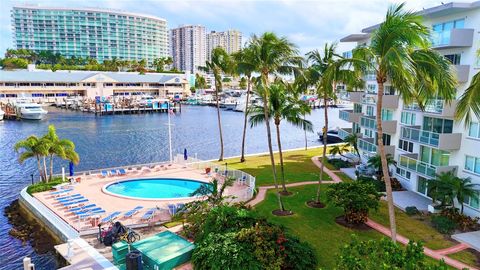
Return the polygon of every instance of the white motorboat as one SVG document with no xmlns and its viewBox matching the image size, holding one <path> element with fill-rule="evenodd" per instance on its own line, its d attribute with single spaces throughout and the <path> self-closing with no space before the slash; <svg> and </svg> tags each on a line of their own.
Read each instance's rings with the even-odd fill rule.
<svg viewBox="0 0 480 270">
<path fill-rule="evenodd" d="M 24 100 L 17 100 L 15 103 L 15 109 L 17 116 L 21 118 L 21 119 L 36 120 L 40 120 L 44 118 L 44 117 L 48 112 L 42 108 L 42 106 L 38 104 L 29 102 Z"/>
<path fill-rule="evenodd" d="M 5 112 L 4 111 L 0 109 L 0 120 L 1 122 L 4 118 Z"/>
<path fill-rule="evenodd" d="M 228 98 L 226 98 L 222 103 L 221 107 L 225 108 L 225 110 L 234 110 L 237 104 L 237 99 L 232 97 Z"/>
</svg>

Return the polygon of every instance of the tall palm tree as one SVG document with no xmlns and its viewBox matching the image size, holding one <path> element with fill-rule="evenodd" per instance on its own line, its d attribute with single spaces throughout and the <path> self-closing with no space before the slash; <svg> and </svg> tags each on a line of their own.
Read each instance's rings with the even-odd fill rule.
<svg viewBox="0 0 480 270">
<path fill-rule="evenodd" d="M 385 179 L 391 234 L 392 241 L 396 242 L 396 227 L 391 182 L 388 173 L 388 167 L 383 139 L 382 120 L 381 116 L 385 83 L 390 80 L 391 85 L 407 104 L 416 101 L 423 109 L 426 101 L 436 95 L 450 101 L 454 97 L 456 84 L 449 61 L 437 52 L 429 48 L 430 29 L 423 25 L 421 16 L 412 12 L 404 10 L 404 4 L 391 6 L 387 12 L 385 19 L 371 35 L 371 43 L 366 46 L 361 46 L 353 50 L 353 58 L 364 60 L 363 65 L 357 65 L 356 69 L 361 69 L 365 73 L 369 71 L 375 71 L 377 84 L 377 104 L 376 108 L 377 144 L 382 163 L 383 172 Z"/>
<path fill-rule="evenodd" d="M 285 120 L 289 123 L 308 131 L 313 131 L 312 123 L 310 121 L 303 119 L 303 114 L 304 110 L 301 101 L 291 96 L 288 96 L 286 89 L 285 84 L 281 82 L 277 82 L 269 86 L 269 93 L 270 93 L 268 102 L 269 106 L 270 118 L 266 120 L 263 109 L 263 106 L 257 106 L 253 107 L 251 112 L 250 121 L 252 127 L 272 119 L 276 127 L 277 143 L 279 152 L 281 172 L 282 182 L 282 195 L 288 195 L 289 193 L 286 187 L 285 179 L 284 164 L 281 140 L 280 125 L 282 120 Z M 260 93 L 258 94 L 262 95 L 264 94 Z"/>
<path fill-rule="evenodd" d="M 55 156 L 68 160 L 75 164 L 75 165 L 79 163 L 79 155 L 75 151 L 75 146 L 73 142 L 67 139 L 60 139 L 56 133 L 55 127 L 53 125 L 49 125 L 47 134 L 44 136 L 42 138 L 48 147 L 48 153 L 50 165 L 50 169 L 49 180 L 52 180 L 53 174 L 53 160 Z"/>
<path fill-rule="evenodd" d="M 245 144 L 246 138 L 247 122 L 249 107 L 250 97 L 252 82 L 252 74 L 256 69 L 256 67 L 253 58 L 253 51 L 251 47 L 247 46 L 239 52 L 233 55 L 234 62 L 235 60 L 236 72 L 239 74 L 244 74 L 246 79 L 247 84 L 246 95 L 246 102 L 244 116 L 244 123 L 242 135 L 241 153 L 240 162 L 245 162 Z"/>
<path fill-rule="evenodd" d="M 319 182 L 315 199 L 316 203 L 320 203 L 320 195 L 323 178 L 328 138 L 327 134 L 329 122 L 328 115 L 328 107 L 327 100 L 332 98 L 335 99 L 335 93 L 336 85 L 340 83 L 348 85 L 353 84 L 358 85 L 361 80 L 359 72 L 349 68 L 354 64 L 355 59 L 347 59 L 342 57 L 336 53 L 336 43 L 330 44 L 326 43 L 324 47 L 323 54 L 317 50 L 312 51 L 307 54 L 308 59 L 312 64 L 311 66 L 310 79 L 315 86 L 319 98 L 323 99 L 324 115 L 324 126 L 322 130 L 323 151 L 320 171 Z"/>
<path fill-rule="evenodd" d="M 465 126 L 469 126 L 472 119 L 472 113 L 477 117 L 475 118 L 480 119 L 480 70 L 477 74 L 473 76 L 472 80 L 469 87 L 465 91 L 460 98 L 457 105 L 455 113 L 455 118 L 458 120 L 464 120 Z M 477 52 L 477 57 L 480 58 L 480 48 Z"/>
<path fill-rule="evenodd" d="M 19 161 L 21 164 L 26 160 L 31 158 L 35 158 L 37 162 L 38 171 L 43 182 L 47 182 L 48 180 L 46 176 L 46 172 L 42 163 L 42 158 L 48 154 L 48 150 L 45 146 L 44 141 L 37 137 L 33 135 L 27 138 L 27 139 L 17 142 L 14 146 L 15 151 L 20 154 Z M 23 150 L 21 154 L 19 150 Z"/>
<path fill-rule="evenodd" d="M 358 144 L 358 137 L 357 133 L 354 132 L 356 131 L 352 131 L 352 133 L 346 136 L 343 141 L 349 144 L 355 151 L 358 157 L 359 161 L 361 160 L 360 151 L 359 153 Z"/>
<path fill-rule="evenodd" d="M 472 197 L 478 192 L 476 189 L 477 184 L 472 184 L 470 178 L 461 178 L 456 176 L 454 171 L 448 171 L 437 174 L 435 180 L 428 181 L 428 188 L 433 200 L 436 201 L 440 201 L 442 207 L 454 205 L 455 198 L 460 206 L 460 213 L 463 214 L 464 210 L 464 203 L 467 202 L 467 198 Z"/>
<path fill-rule="evenodd" d="M 350 159 L 343 154 L 346 153 L 350 152 L 349 145 L 347 144 L 343 144 L 345 145 L 335 145 L 330 148 L 329 153 L 331 155 L 334 157 L 337 155 L 339 155 L 345 158 Z"/>
<path fill-rule="evenodd" d="M 294 65 L 299 62 L 298 51 L 295 45 L 289 41 L 284 37 L 278 37 L 273 33 L 267 32 L 259 36 L 253 36 L 249 45 L 253 51 L 253 62 L 256 68 L 256 71 L 260 73 L 260 80 L 256 90 L 262 92 L 262 98 L 264 102 L 263 110 L 264 110 L 264 119 L 270 119 L 269 104 L 268 105 L 269 95 L 268 87 L 270 83 L 269 78 L 270 74 L 283 73 L 290 73 L 293 69 Z M 285 211 L 285 210 L 279 191 L 271 136 L 270 121 L 265 121 L 269 151 L 272 169 L 272 174 L 277 195 L 280 211 Z"/>
<path fill-rule="evenodd" d="M 212 50 L 211 60 L 206 62 L 206 67 L 198 67 L 207 72 L 212 72 L 214 76 L 215 80 L 215 94 L 217 113 L 218 126 L 219 130 L 220 144 L 220 155 L 218 161 L 223 161 L 224 157 L 224 146 L 222 129 L 221 122 L 220 110 L 219 97 L 219 93 L 222 92 L 222 73 L 224 74 L 231 73 L 233 68 L 232 62 L 230 57 L 223 48 L 217 47 Z"/>
<path fill-rule="evenodd" d="M 378 180 L 381 180 L 385 178 L 384 176 L 385 176 L 383 168 L 382 157 L 378 154 L 373 156 L 372 156 L 368 159 L 367 164 L 372 167 L 375 168 L 378 178 Z M 387 165 L 387 172 L 388 172 L 391 165 L 392 165 L 396 166 L 396 162 L 393 157 L 389 154 L 386 155 Z"/>
</svg>

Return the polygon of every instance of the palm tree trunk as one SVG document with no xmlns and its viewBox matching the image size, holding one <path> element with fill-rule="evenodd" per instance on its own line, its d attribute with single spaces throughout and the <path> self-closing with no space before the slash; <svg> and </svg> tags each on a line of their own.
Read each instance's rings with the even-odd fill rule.
<svg viewBox="0 0 480 270">
<path fill-rule="evenodd" d="M 245 160 L 245 146 L 246 134 L 248 115 L 248 108 L 250 93 L 250 89 L 251 85 L 250 76 L 248 76 L 247 79 L 247 92 L 245 109 L 244 118 L 244 123 L 242 139 L 241 151 L 241 155 L 240 162 L 244 162 Z"/>
<path fill-rule="evenodd" d="M 308 147 L 307 142 L 307 131 L 304 127 L 304 135 L 305 145 L 305 149 L 306 151 Z M 303 118 L 305 122 L 306 120 L 306 114 L 304 112 Z"/>
<path fill-rule="evenodd" d="M 384 85 L 382 81 L 383 80 L 379 80 L 378 85 L 377 102 L 376 115 L 378 143 L 378 150 L 381 160 L 382 169 L 386 190 L 388 207 L 390 227 L 391 231 L 391 238 L 393 242 L 396 242 L 396 229 L 395 214 L 394 210 L 392 189 L 388 166 L 383 139 L 382 117 L 381 113 L 382 113 L 383 98 L 384 90 Z"/>
<path fill-rule="evenodd" d="M 50 182 L 53 178 L 53 155 L 51 155 L 50 158 L 50 177 L 49 175 Z"/>
<path fill-rule="evenodd" d="M 46 156 L 43 156 L 43 169 L 46 182 L 48 182 L 47 173 L 46 160 Z"/>
<path fill-rule="evenodd" d="M 217 115 L 219 132 L 220 140 L 220 156 L 218 161 L 223 161 L 224 157 L 224 149 L 223 136 L 221 122 L 220 110 L 218 97 L 219 85 L 217 85 L 216 88 L 216 99 Z"/>
<path fill-rule="evenodd" d="M 278 125 L 276 122 L 275 125 L 276 125 L 277 141 L 279 153 L 280 163 L 281 168 L 282 186 L 283 191 L 282 192 L 286 194 L 288 193 L 285 182 L 284 168 L 283 157 L 282 149 L 281 144 L 280 130 L 279 128 L 280 124 L 278 121 Z"/>
<path fill-rule="evenodd" d="M 324 167 L 326 157 L 327 145 L 328 138 L 327 134 L 328 128 L 327 99 L 325 94 L 324 96 L 324 116 L 325 124 L 323 130 L 322 128 L 323 136 L 323 150 L 321 166 L 320 170 L 319 183 L 317 190 L 316 197 L 316 202 L 319 203 L 320 201 L 320 196 L 322 181 L 323 181 Z"/>
<path fill-rule="evenodd" d="M 46 182 L 46 179 L 43 173 L 43 172 L 40 159 L 39 156 L 36 156 L 37 162 L 37 166 L 39 171 L 40 177 L 41 178 L 42 182 Z"/>
</svg>

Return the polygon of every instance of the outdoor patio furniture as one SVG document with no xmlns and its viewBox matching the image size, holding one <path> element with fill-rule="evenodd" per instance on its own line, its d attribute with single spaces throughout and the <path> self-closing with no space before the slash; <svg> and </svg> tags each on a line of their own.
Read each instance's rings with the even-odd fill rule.
<svg viewBox="0 0 480 270">
<path fill-rule="evenodd" d="M 147 221 L 151 220 L 154 216 L 156 209 L 157 208 L 151 208 L 147 210 L 141 218 L 141 220 Z"/>
<path fill-rule="evenodd" d="M 84 199 L 84 197 L 82 195 L 78 194 L 80 196 L 74 196 L 67 198 L 61 199 L 57 199 L 57 202 L 62 203 L 64 203 L 76 200 Z"/>
<path fill-rule="evenodd" d="M 184 207 L 185 209 L 185 204 L 183 203 L 180 203 L 176 204 L 176 209 L 177 213 L 183 212 L 185 211 Z"/>
<path fill-rule="evenodd" d="M 104 224 L 102 223 L 110 222 L 117 218 L 121 213 L 120 211 L 115 211 L 117 212 L 114 212 L 102 219 L 100 222 L 100 223 Z"/>
<path fill-rule="evenodd" d="M 109 175 L 107 171 L 103 170 L 101 172 L 102 177 L 107 177 Z"/>
<path fill-rule="evenodd" d="M 66 199 L 78 197 L 83 195 L 79 194 L 72 194 L 74 195 L 70 195 L 55 197 L 54 199 L 58 201 Z"/>
<path fill-rule="evenodd" d="M 78 215 L 79 220 L 83 220 L 88 218 L 92 216 L 101 214 L 106 213 L 106 211 L 102 209 L 99 210 L 94 211 L 90 211 L 90 212 L 80 215 Z"/>
<path fill-rule="evenodd" d="M 73 214 L 78 216 L 79 215 L 87 214 L 88 213 L 102 210 L 102 208 L 98 207 L 97 208 L 89 209 L 89 208 L 77 211 L 74 211 Z"/>
<path fill-rule="evenodd" d="M 175 215 L 177 211 L 177 206 L 173 204 L 168 204 L 168 206 L 169 212 L 171 216 Z"/>
<path fill-rule="evenodd" d="M 96 204 L 88 204 L 90 205 L 81 206 L 69 209 L 66 211 L 73 212 L 85 209 L 92 208 L 96 207 Z"/>
<path fill-rule="evenodd" d="M 118 171 L 118 174 L 121 175 L 126 175 L 126 172 L 124 168 L 120 168 Z"/>
<path fill-rule="evenodd" d="M 72 208 L 74 204 L 75 205 L 86 202 L 89 200 L 87 199 L 80 199 L 82 200 L 78 200 L 70 201 L 66 203 L 59 203 L 63 206 L 66 207 L 71 206 Z"/>
<path fill-rule="evenodd" d="M 133 209 L 127 212 L 123 215 L 123 218 L 129 218 L 136 214 L 137 213 L 142 209 L 143 209 L 143 206 L 138 206 Z"/>
<path fill-rule="evenodd" d="M 116 176 L 118 174 L 116 169 L 112 169 L 111 171 L 110 169 L 110 176 Z"/>
<path fill-rule="evenodd" d="M 73 191 L 73 189 L 65 189 L 63 190 L 51 192 L 48 194 L 53 195 L 55 196 L 56 195 L 67 193 Z"/>
</svg>

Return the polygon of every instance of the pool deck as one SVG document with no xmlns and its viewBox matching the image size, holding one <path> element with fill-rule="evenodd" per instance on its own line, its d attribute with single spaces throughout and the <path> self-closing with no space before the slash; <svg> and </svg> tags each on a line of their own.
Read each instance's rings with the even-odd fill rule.
<svg viewBox="0 0 480 270">
<path fill-rule="evenodd" d="M 128 179 L 156 177 L 190 179 L 208 183 L 215 177 L 221 181 L 224 178 L 214 173 L 207 175 L 204 171 L 179 164 L 173 164 L 169 165 L 158 165 L 153 167 L 141 167 L 128 169 L 126 175 L 122 176 L 111 176 L 103 177 L 97 174 L 91 175 L 85 175 L 81 177 L 81 182 L 68 186 L 74 189 L 68 194 L 81 194 L 89 201 L 85 204 L 95 204 L 107 212 L 96 217 L 100 219 L 114 212 L 118 211 L 122 212 L 118 220 L 127 226 L 138 227 L 151 225 L 169 221 L 171 216 L 168 210 L 168 204 L 185 203 L 202 198 L 165 199 L 159 200 L 152 200 L 132 199 L 104 193 L 102 189 L 105 185 Z M 89 219 L 80 221 L 79 218 L 68 212 L 66 207 L 60 206 L 49 192 L 40 192 L 32 195 L 36 198 L 81 234 L 90 234 L 98 232 L 98 228 L 93 219 Z M 237 182 L 232 186 L 227 188 L 225 194 L 234 196 L 240 199 L 244 197 L 247 192 L 248 186 Z M 137 206 L 141 206 L 144 208 L 132 217 L 125 219 L 122 218 L 123 214 Z M 153 218 L 147 221 L 140 219 L 149 208 L 158 208 Z"/>
</svg>

